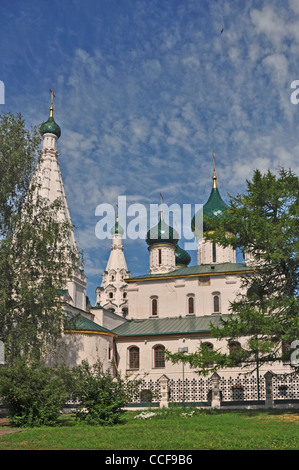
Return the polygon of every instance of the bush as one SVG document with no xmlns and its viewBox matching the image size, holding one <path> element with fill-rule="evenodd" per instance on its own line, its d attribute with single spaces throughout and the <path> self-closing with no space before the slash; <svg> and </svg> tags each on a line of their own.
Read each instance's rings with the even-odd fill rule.
<svg viewBox="0 0 299 470">
<path fill-rule="evenodd" d="M 151 390 L 149 389 L 142 389 L 140 393 L 140 401 L 146 403 L 151 403 L 153 400 L 153 394 Z"/>
<path fill-rule="evenodd" d="M 14 426 L 27 426 L 56 425 L 61 410 L 68 397 L 68 394 L 62 372 L 62 369 L 57 369 L 45 366 L 38 363 L 28 364 L 23 360 L 19 360 L 14 366 L 7 366 L 0 368 L 0 396 L 4 399 L 4 403 L 8 410 L 10 423 Z"/>
<path fill-rule="evenodd" d="M 73 399 L 79 403 L 76 413 L 78 421 L 93 425 L 113 425 L 121 422 L 124 412 L 123 406 L 129 401 L 131 395 L 136 393 L 137 381 L 127 380 L 119 378 L 113 378 L 109 371 L 105 372 L 100 362 L 91 366 L 84 360 L 82 364 L 74 368 L 72 372 L 73 374 L 74 386 Z"/>
</svg>

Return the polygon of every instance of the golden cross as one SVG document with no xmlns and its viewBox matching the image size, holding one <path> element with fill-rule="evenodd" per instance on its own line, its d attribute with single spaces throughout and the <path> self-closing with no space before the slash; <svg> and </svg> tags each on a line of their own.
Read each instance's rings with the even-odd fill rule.
<svg viewBox="0 0 299 470">
<path fill-rule="evenodd" d="M 163 199 L 162 192 L 160 192 L 161 202 L 161 206 L 160 210 L 161 216 L 161 221 L 163 217 L 163 207 L 162 209 Z"/>
<path fill-rule="evenodd" d="M 213 152 L 214 167 L 213 178 L 212 177 L 213 181 L 213 188 L 217 188 L 217 184 L 216 179 L 217 181 L 215 166 L 215 152 Z"/>
<path fill-rule="evenodd" d="M 53 106 L 53 98 L 55 98 L 55 96 L 53 90 L 54 89 L 49 89 L 49 90 L 51 94 L 51 106 Z"/>
</svg>

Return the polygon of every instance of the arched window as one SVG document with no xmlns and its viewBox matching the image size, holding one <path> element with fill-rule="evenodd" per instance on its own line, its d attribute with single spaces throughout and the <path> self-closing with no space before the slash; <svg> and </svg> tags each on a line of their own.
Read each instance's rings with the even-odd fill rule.
<svg viewBox="0 0 299 470">
<path fill-rule="evenodd" d="M 284 341 L 282 341 L 282 359 L 284 363 L 288 363 L 290 362 L 291 350 L 291 344 Z"/>
<path fill-rule="evenodd" d="M 162 251 L 160 248 L 158 251 L 159 265 L 163 264 L 162 263 Z"/>
<path fill-rule="evenodd" d="M 241 344 L 239 342 L 235 341 L 231 341 L 229 344 L 229 349 L 231 354 L 232 353 L 235 351 L 237 351 L 241 349 Z"/>
<path fill-rule="evenodd" d="M 213 313 L 219 313 L 220 311 L 220 293 L 216 292 L 218 293 L 213 293 Z"/>
<path fill-rule="evenodd" d="M 139 348 L 134 346 L 130 348 L 129 349 L 129 369 L 139 369 Z"/>
<path fill-rule="evenodd" d="M 214 295 L 213 304 L 214 302 L 214 312 L 217 312 L 217 314 L 220 310 L 220 308 L 219 295 Z"/>
<path fill-rule="evenodd" d="M 110 292 L 109 294 L 109 298 L 112 299 L 113 297 L 113 292 Z"/>
<path fill-rule="evenodd" d="M 212 243 L 212 258 L 213 262 L 216 262 L 216 243 Z"/>
<path fill-rule="evenodd" d="M 158 300 L 157 298 L 153 298 L 151 304 L 152 302 L 152 314 L 153 316 L 157 316 L 158 314 Z"/>
<path fill-rule="evenodd" d="M 194 297 L 195 296 L 191 295 L 189 296 L 188 297 L 188 314 L 193 314 L 194 312 Z"/>
<path fill-rule="evenodd" d="M 231 357 L 235 364 L 234 364 L 235 366 L 239 365 L 242 361 L 241 360 L 241 354 L 242 350 L 241 345 L 238 341 L 230 341 L 228 345 L 229 349 L 229 353 Z"/>
<path fill-rule="evenodd" d="M 154 367 L 157 368 L 163 368 L 165 367 L 165 363 L 164 350 L 165 350 L 164 346 L 160 345 L 158 345 L 153 348 L 154 350 Z"/>
<path fill-rule="evenodd" d="M 213 351 L 214 348 L 212 343 L 208 342 L 203 342 L 202 345 L 207 349 L 210 351 Z"/>
</svg>

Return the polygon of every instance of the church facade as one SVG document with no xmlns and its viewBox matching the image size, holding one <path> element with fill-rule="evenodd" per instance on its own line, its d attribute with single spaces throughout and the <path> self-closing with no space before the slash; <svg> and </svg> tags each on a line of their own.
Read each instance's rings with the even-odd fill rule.
<svg viewBox="0 0 299 470">
<path fill-rule="evenodd" d="M 190 267 L 191 256 L 180 247 L 179 237 L 175 229 L 166 224 L 161 210 L 159 223 L 148 231 L 145 243 L 145 253 L 149 258 L 149 272 L 141 276 L 132 276 L 127 266 L 122 238 L 124 232 L 117 218 L 111 230 L 112 236 L 111 250 L 103 276 L 96 291 L 96 305 L 91 306 L 86 297 L 86 278 L 82 267 L 78 266 L 63 293 L 66 315 L 76 319 L 72 327 L 65 327 L 63 338 L 67 346 L 66 361 L 71 366 L 80 363 L 84 358 L 92 364 L 100 359 L 105 369 L 112 369 L 115 374 L 129 374 L 133 377 L 145 376 L 154 381 L 163 376 L 175 380 L 182 378 L 182 364 L 174 364 L 165 360 L 164 351 L 193 353 L 204 343 L 210 348 L 228 351 L 231 346 L 228 342 L 211 337 L 211 323 L 217 324 L 230 313 L 230 304 L 241 291 L 242 276 L 253 272 L 252 262 L 247 258 L 241 263 L 236 262 L 236 252 L 230 247 L 224 248 L 207 241 L 198 239 L 197 264 Z M 58 161 L 57 143 L 61 132 L 53 117 L 53 103 L 51 103 L 49 119 L 42 126 L 43 144 L 36 176 L 41 182 L 40 194 L 52 201 L 59 197 L 63 202 L 64 211 L 58 216 L 67 221 L 71 220 Z M 203 213 L 215 218 L 227 208 L 220 194 L 214 166 L 210 194 L 203 208 Z M 184 375 L 191 380 L 198 377 L 195 371 L 185 366 Z M 221 371 L 223 375 L 231 376 L 240 374 L 239 368 Z M 288 367 L 283 364 L 275 366 L 278 372 L 286 371 Z M 77 250 L 74 232 L 70 242 Z M 204 226 L 203 231 L 209 230 Z"/>
</svg>

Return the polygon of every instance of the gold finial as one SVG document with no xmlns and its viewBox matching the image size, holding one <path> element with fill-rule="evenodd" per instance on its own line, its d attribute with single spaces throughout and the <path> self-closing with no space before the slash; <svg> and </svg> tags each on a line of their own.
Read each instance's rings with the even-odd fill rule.
<svg viewBox="0 0 299 470">
<path fill-rule="evenodd" d="M 214 169 L 213 174 L 213 189 L 217 188 L 217 181 L 216 181 L 217 179 L 215 167 L 215 152 L 213 152 Z"/>
<path fill-rule="evenodd" d="M 51 94 L 51 98 L 50 113 L 50 117 L 53 117 L 53 101 L 55 97 L 53 90 L 54 89 L 49 89 L 49 90 Z"/>
<path fill-rule="evenodd" d="M 163 199 L 162 192 L 160 192 L 161 202 L 160 212 L 161 216 L 160 214 L 160 219 L 163 220 L 163 207 L 162 209 Z"/>
<path fill-rule="evenodd" d="M 117 213 L 116 216 L 116 222 L 118 222 L 118 204 L 116 204 Z"/>
</svg>

